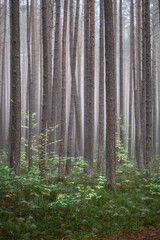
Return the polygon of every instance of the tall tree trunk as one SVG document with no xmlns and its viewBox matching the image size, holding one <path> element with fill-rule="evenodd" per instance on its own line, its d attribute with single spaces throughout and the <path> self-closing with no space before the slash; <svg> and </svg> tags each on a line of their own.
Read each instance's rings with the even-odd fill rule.
<svg viewBox="0 0 160 240">
<path fill-rule="evenodd" d="M 53 78 L 52 97 L 52 105 L 51 118 L 49 121 L 49 126 L 55 127 L 56 126 L 57 110 L 57 93 L 58 89 L 57 88 L 60 81 L 60 16 L 61 2 L 60 0 L 56 0 L 56 15 L 55 30 L 54 49 L 54 55 Z M 56 129 L 51 136 L 50 142 L 54 142 L 56 138 Z M 54 143 L 54 145 L 52 144 L 50 149 L 50 153 L 56 150 L 56 146 Z"/>
<path fill-rule="evenodd" d="M 80 1 L 78 0 L 77 0 L 76 11 L 75 25 L 74 32 L 74 37 L 73 34 L 73 27 L 74 26 L 70 25 L 70 52 L 71 70 L 71 78 L 72 76 L 71 85 L 71 91 L 70 110 L 69 120 L 68 131 L 68 138 L 67 157 L 68 157 L 66 167 L 66 173 L 69 174 L 70 174 L 71 170 L 71 159 L 72 153 L 73 135 L 73 127 L 74 113 L 75 99 L 77 95 L 76 76 L 76 71 L 75 73 L 76 67 L 76 57 L 77 49 L 78 31 L 79 14 L 79 10 L 80 4 L 79 6 Z M 70 24 L 73 20 L 73 16 L 72 14 L 73 8 L 73 3 L 71 0 L 70 5 Z"/>
<path fill-rule="evenodd" d="M 90 174 L 92 174 L 93 170 L 93 164 L 94 142 L 94 69 L 95 39 L 95 19 L 94 4 L 95 4 L 94 0 L 93 0 L 88 3 L 89 2 L 85 1 L 84 8 L 85 13 L 84 14 L 84 21 L 85 25 L 84 34 L 84 59 L 85 57 L 84 64 L 84 117 L 84 159 L 87 163 L 88 164 L 84 169 L 85 173 Z"/>
<path fill-rule="evenodd" d="M 129 99 L 129 130 L 128 147 L 128 159 L 131 160 L 131 154 L 132 138 L 131 140 L 132 132 L 132 116 L 133 118 L 132 113 L 132 99 L 133 83 L 133 48 L 132 50 L 133 46 L 133 18 L 134 20 L 133 11 L 133 0 L 131 0 L 130 9 L 130 82 Z"/>
<path fill-rule="evenodd" d="M 136 65 L 135 48 L 135 42 L 134 25 L 134 18 L 132 19 L 133 29 L 132 33 L 133 43 L 133 71 L 134 89 L 134 101 L 135 119 L 135 158 L 138 165 L 138 168 L 142 169 L 142 167 L 140 161 L 140 141 L 139 137 L 140 125 L 140 110 L 139 105 L 140 107 L 139 94 L 139 70 L 140 66 L 138 67 L 137 68 L 137 77 L 136 74 Z M 134 7 L 133 9 L 133 17 L 134 15 Z M 137 50 L 138 48 L 138 40 L 137 42 Z M 137 51 L 137 55 L 138 57 L 138 53 Z M 137 61 L 138 63 L 138 58 Z"/>
<path fill-rule="evenodd" d="M 30 11 L 29 0 L 27 0 L 27 44 L 28 62 L 28 85 L 29 103 L 29 130 L 28 147 L 28 152 L 29 170 L 33 165 L 33 158 L 32 160 L 33 154 L 32 148 L 33 138 L 33 126 L 32 115 L 34 112 L 34 108 L 33 110 L 35 91 L 34 93 L 33 80 L 31 74 L 31 64 L 30 47 L 30 16 L 31 18 Z"/>
<path fill-rule="evenodd" d="M 66 59 L 66 49 L 67 33 L 67 29 L 68 23 L 67 25 L 68 13 L 68 0 L 66 0 L 64 4 L 64 15 L 63 30 L 62 47 L 62 97 L 61 114 L 62 114 L 61 119 L 61 139 L 59 155 L 60 159 L 59 166 L 59 176 L 63 176 L 64 166 L 65 148 L 65 143 L 66 125 Z"/>
<path fill-rule="evenodd" d="M 150 176 L 152 168 L 152 94 L 151 75 L 151 48 L 150 29 L 150 2 L 151 1 L 147 0 L 145 2 L 145 25 L 146 43 L 146 167 L 148 176 Z"/>
<path fill-rule="evenodd" d="M 102 170 L 103 166 L 104 154 L 104 4 L 103 0 L 101 0 L 100 3 L 100 36 L 99 59 L 99 123 L 98 148 L 98 160 L 97 167 Z"/>
<path fill-rule="evenodd" d="M 120 23 L 120 36 L 119 34 L 120 38 L 120 70 L 119 68 L 120 74 L 120 113 L 121 121 L 121 125 L 124 125 L 124 111 L 123 107 L 124 103 L 123 96 L 124 96 L 123 89 L 123 23 L 122 6 L 122 0 L 120 0 L 119 10 L 120 12 L 119 11 Z M 120 127 L 120 139 L 122 144 L 124 145 L 124 133 L 122 127 Z"/>
<path fill-rule="evenodd" d="M 143 152 L 142 157 L 143 155 L 143 162 L 145 165 L 146 161 L 146 44 L 145 27 L 145 0 L 142 0 L 142 30 L 143 28 L 142 35 L 142 98 L 141 119 L 141 127 L 142 125 L 141 133 L 141 139 Z"/>
<path fill-rule="evenodd" d="M 153 45 L 152 43 L 153 49 L 152 66 L 152 96 L 153 114 L 153 160 L 155 160 L 156 156 L 156 129 L 157 123 L 156 118 L 157 120 L 156 102 L 156 70 L 156 48 L 157 50 L 156 43 L 156 2 L 157 1 L 153 0 L 153 20 L 152 18 L 153 25 L 152 30 L 153 28 L 153 39 L 152 37 Z"/>
<path fill-rule="evenodd" d="M 10 0 L 10 47 L 11 45 L 10 52 L 10 126 L 9 147 L 9 160 L 10 166 L 14 171 L 16 175 L 19 175 L 20 171 L 20 154 L 21 132 L 21 90 L 20 69 L 20 36 L 19 15 L 19 0 L 13 0 L 15 1 Z"/>
<path fill-rule="evenodd" d="M 39 165 L 40 169 L 40 173 L 41 177 L 44 177 L 45 175 L 45 164 L 46 142 L 46 136 L 47 118 L 47 113 L 48 107 L 47 109 L 48 101 L 48 53 L 47 28 L 47 1 L 40 0 L 42 1 L 42 24 L 43 42 L 43 100 L 42 111 L 41 126 L 41 130 L 40 149 L 40 163 Z"/>
<path fill-rule="evenodd" d="M 106 146 L 106 167 L 107 183 L 110 187 L 111 186 L 116 183 L 116 167 L 115 148 L 115 133 L 116 129 L 115 108 L 115 84 L 116 80 L 115 79 L 115 74 L 114 43 L 114 38 L 113 21 L 112 0 L 106 0 L 108 1 L 104 1 L 105 17 L 105 36 L 106 64 L 106 103 L 107 125 Z"/>
<path fill-rule="evenodd" d="M 88 102 L 89 105 L 88 106 L 89 111 L 88 114 L 88 124 L 89 122 L 88 129 L 88 138 L 89 150 L 88 148 L 89 156 L 88 154 L 89 160 L 89 173 L 92 174 L 93 172 L 93 168 L 94 150 L 94 86 L 95 68 L 95 0 L 91 0 L 90 3 L 90 40 L 89 59 L 89 82 L 88 93 L 89 97 Z"/>
<path fill-rule="evenodd" d="M 5 128 L 5 121 L 6 123 L 5 114 L 5 68 L 6 44 L 6 27 L 7 9 L 7 3 L 5 0 L 4 5 L 4 12 L 3 10 L 4 18 L 4 26 L 3 33 L 4 31 L 3 40 L 2 58 L 2 68 L 1 85 L 1 92 L 0 111 L 0 154 L 1 154 L 3 149 L 5 146 L 5 133 L 6 135 Z"/>
</svg>

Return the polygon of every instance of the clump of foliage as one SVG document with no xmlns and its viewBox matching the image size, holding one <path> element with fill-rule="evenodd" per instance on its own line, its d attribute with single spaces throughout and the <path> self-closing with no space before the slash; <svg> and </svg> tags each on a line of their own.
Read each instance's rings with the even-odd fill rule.
<svg viewBox="0 0 160 240">
<path fill-rule="evenodd" d="M 3 240 L 12 239 L 43 239 L 47 240 L 67 238 L 68 239 L 94 239 L 145 228 L 148 226 L 160 223 L 160 203 L 159 199 L 160 189 L 160 167 L 150 180 L 145 178 L 145 173 L 138 171 L 133 164 L 126 162 L 117 169 L 117 182 L 114 191 L 106 188 L 106 180 L 104 176 L 99 176 L 98 173 L 91 177 L 82 174 L 82 167 L 77 164 L 72 170 L 72 176 L 60 179 L 54 174 L 48 172 L 45 179 L 39 178 L 39 170 L 36 166 L 29 172 L 25 173 L 19 177 L 15 177 L 10 169 L 2 162 L 0 162 L 0 234 Z"/>
</svg>

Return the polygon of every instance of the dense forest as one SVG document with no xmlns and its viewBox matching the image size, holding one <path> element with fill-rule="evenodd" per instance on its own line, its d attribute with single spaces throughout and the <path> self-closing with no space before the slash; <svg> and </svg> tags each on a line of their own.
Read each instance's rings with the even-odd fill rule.
<svg viewBox="0 0 160 240">
<path fill-rule="evenodd" d="M 160 82 L 160 0 L 0 0 L 0 239 L 24 240 L 87 239 L 160 239 Z M 141 231 L 150 227 L 155 227 L 146 233 Z M 133 235 L 123 235 L 133 231 Z"/>
</svg>

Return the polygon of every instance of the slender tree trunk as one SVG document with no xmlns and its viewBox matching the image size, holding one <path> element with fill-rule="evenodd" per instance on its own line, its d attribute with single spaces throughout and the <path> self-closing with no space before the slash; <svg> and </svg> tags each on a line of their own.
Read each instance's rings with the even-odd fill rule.
<svg viewBox="0 0 160 240">
<path fill-rule="evenodd" d="M 15 1 L 10 0 L 10 47 L 11 45 L 10 52 L 10 126 L 9 147 L 9 160 L 10 166 L 14 171 L 16 175 L 20 175 L 20 154 L 21 132 L 21 89 L 20 68 L 20 36 L 19 15 L 19 0 L 13 0 Z"/>
<path fill-rule="evenodd" d="M 67 24 L 68 12 L 68 0 L 66 0 L 64 4 L 64 17 L 63 30 L 62 47 L 62 97 L 61 114 L 62 114 L 61 119 L 61 139 L 59 155 L 60 159 L 59 164 L 59 176 L 63 176 L 64 166 L 65 148 L 65 143 L 66 125 L 66 59 L 66 48 L 67 34 L 67 30 L 68 22 Z"/>
<path fill-rule="evenodd" d="M 29 170 L 33 165 L 33 158 L 32 160 L 33 154 L 32 148 L 33 138 L 33 127 L 32 115 L 34 112 L 33 106 L 34 100 L 34 96 L 35 94 L 33 86 L 33 80 L 31 74 L 31 64 L 30 47 L 30 10 L 29 1 L 27 0 L 27 44 L 28 62 L 28 85 L 29 103 L 29 130 L 28 147 L 28 152 Z"/>
<path fill-rule="evenodd" d="M 3 40 L 2 58 L 2 68 L 1 85 L 1 96 L 0 113 L 0 154 L 1 154 L 3 149 L 5 146 L 5 133 L 6 135 L 5 128 L 5 121 L 6 123 L 5 114 L 5 67 L 6 45 L 6 27 L 7 9 L 7 3 L 5 0 L 4 5 L 4 12 L 3 10 L 4 18 L 4 24 L 3 33 L 4 31 Z"/>
<path fill-rule="evenodd" d="M 142 101 L 141 99 L 142 103 L 141 120 L 141 127 L 142 125 L 141 134 L 141 140 L 143 148 L 143 162 L 145 165 L 146 161 L 146 44 L 145 27 L 145 0 L 142 0 L 142 29 L 143 27 L 142 36 Z"/>
<path fill-rule="evenodd" d="M 93 172 L 93 168 L 94 150 L 94 86 L 95 68 L 95 0 L 90 0 L 90 40 L 89 59 L 89 86 L 88 90 L 89 97 L 88 101 L 89 107 L 89 113 L 88 111 L 89 116 L 88 134 L 88 138 L 89 150 L 88 148 L 89 156 L 89 173 L 92 174 Z"/>
<path fill-rule="evenodd" d="M 115 136 L 116 128 L 115 107 L 115 85 L 116 81 L 115 78 L 115 74 L 114 43 L 114 38 L 113 21 L 112 0 L 106 0 L 108 1 L 104 1 L 105 17 L 105 36 L 106 64 L 106 103 L 107 125 L 106 146 L 106 167 L 107 183 L 110 187 L 111 186 L 116 183 L 116 167 L 115 148 Z"/>
<path fill-rule="evenodd" d="M 157 120 L 156 102 L 156 70 L 156 48 L 157 50 L 156 43 L 156 2 L 157 1 L 153 0 L 153 20 L 152 18 L 153 24 L 153 39 L 152 37 L 153 45 L 152 43 L 153 49 L 152 66 L 152 96 L 153 114 L 153 160 L 155 160 L 156 156 L 156 129 L 157 123 L 156 118 Z"/>
<path fill-rule="evenodd" d="M 56 126 L 57 110 L 57 93 L 58 89 L 57 88 L 60 81 L 60 16 L 61 2 L 60 0 L 56 0 L 56 14 L 55 31 L 54 50 L 54 55 L 53 78 L 52 97 L 52 105 L 51 118 L 49 121 L 49 126 L 55 127 Z M 50 142 L 54 142 L 56 138 L 56 128 L 52 135 L 51 136 Z M 52 143 L 50 150 L 50 154 L 53 153 L 53 150 L 55 153 L 56 147 L 55 143 L 54 146 Z"/>
<path fill-rule="evenodd" d="M 146 167 L 148 176 L 150 176 L 152 168 L 152 96 L 151 77 L 151 48 L 150 29 L 150 2 L 149 0 L 145 0 L 145 25 L 146 43 Z"/>
<path fill-rule="evenodd" d="M 119 14 L 120 18 L 120 71 L 119 69 L 120 73 L 120 113 L 121 121 L 121 125 L 124 125 L 124 112 L 123 107 L 124 103 L 123 96 L 124 96 L 123 89 L 123 23 L 122 6 L 122 0 L 120 0 L 119 10 L 120 12 L 120 16 Z M 122 127 L 120 127 L 120 139 L 122 144 L 124 145 L 124 135 Z"/>
<path fill-rule="evenodd" d="M 99 61 L 99 132 L 98 139 L 99 137 L 98 144 L 98 160 L 97 167 L 102 170 L 103 166 L 104 156 L 104 4 L 103 0 L 101 0 L 100 3 L 100 41 L 99 54 L 100 52 Z"/>
<path fill-rule="evenodd" d="M 41 130 L 40 149 L 40 163 L 39 165 L 40 169 L 40 173 L 41 177 L 44 177 L 45 175 L 45 164 L 46 142 L 46 136 L 47 118 L 48 113 L 47 115 L 48 106 L 47 108 L 48 102 L 48 53 L 47 28 L 47 1 L 40 0 L 42 1 L 42 24 L 43 42 L 43 100 L 42 111 L 41 126 Z"/>
<path fill-rule="evenodd" d="M 140 66 L 138 67 L 137 68 L 137 78 L 136 75 L 136 69 L 135 46 L 135 42 L 134 25 L 134 18 L 132 19 L 133 29 L 132 33 L 133 43 L 133 71 L 134 89 L 134 101 L 135 119 L 135 158 L 138 165 L 138 168 L 142 169 L 142 167 L 140 161 L 140 141 L 139 137 L 140 125 L 140 110 L 139 105 L 140 107 L 139 94 L 139 70 Z M 133 9 L 133 17 L 134 15 L 134 7 Z M 138 41 L 137 40 L 137 45 L 138 45 Z M 138 52 L 137 55 L 138 57 Z M 138 46 L 137 47 L 138 50 Z M 138 60 L 137 61 L 138 63 Z"/>
<path fill-rule="evenodd" d="M 132 50 L 133 46 L 133 18 L 134 20 L 133 11 L 133 0 L 131 0 L 130 9 L 130 83 L 129 100 L 129 131 L 128 148 L 128 159 L 131 160 L 131 154 L 132 138 L 131 140 L 132 132 L 132 116 L 133 118 L 132 113 L 132 101 L 133 95 L 132 97 L 133 85 L 133 48 Z"/>
<path fill-rule="evenodd" d="M 72 76 L 71 85 L 71 92 L 70 111 L 69 121 L 68 132 L 68 138 L 67 157 L 68 157 L 66 167 L 66 173 L 69 174 L 71 173 L 71 159 L 72 153 L 73 135 L 73 131 L 74 110 L 74 106 L 77 106 L 75 100 L 77 95 L 76 76 L 76 71 L 75 73 L 76 68 L 76 64 L 77 56 L 76 58 L 77 49 L 78 31 L 79 13 L 80 2 L 81 1 L 77 0 L 76 11 L 75 23 L 74 34 L 74 38 L 73 35 L 73 29 L 71 24 L 70 29 L 71 27 L 70 32 L 70 52 L 71 70 L 71 78 Z M 70 9 L 70 15 L 72 10 L 72 6 L 73 7 L 71 4 Z M 72 15 L 71 14 L 70 22 L 73 21 Z M 73 4 L 73 3 L 74 2 L 70 3 Z M 75 110 L 77 110 L 76 108 Z"/>
</svg>

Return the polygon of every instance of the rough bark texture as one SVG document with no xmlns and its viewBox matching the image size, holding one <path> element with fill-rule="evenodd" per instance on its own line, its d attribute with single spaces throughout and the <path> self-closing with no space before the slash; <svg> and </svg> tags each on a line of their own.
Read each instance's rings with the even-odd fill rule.
<svg viewBox="0 0 160 240">
<path fill-rule="evenodd" d="M 115 148 L 115 133 L 116 129 L 115 108 L 115 74 L 114 45 L 114 38 L 113 21 L 112 0 L 106 0 L 108 1 L 104 1 L 105 17 L 105 36 L 106 64 L 106 102 L 107 124 L 106 145 L 106 168 L 107 184 L 111 186 L 111 185 L 115 184 L 116 180 L 116 175 L 115 171 L 116 169 Z"/>
<path fill-rule="evenodd" d="M 95 55 L 94 57 L 95 51 L 95 10 L 94 8 L 95 4 L 94 0 L 93 0 L 89 2 L 85 0 L 84 11 L 84 21 L 85 25 L 84 30 L 84 59 L 85 57 L 84 64 L 84 159 L 87 163 L 87 165 L 84 169 L 85 173 L 90 174 L 94 173 L 93 172 L 93 165 L 94 143 L 94 61 Z"/>
<path fill-rule="evenodd" d="M 46 144 L 45 146 L 46 138 L 46 133 L 47 119 L 47 115 L 48 95 L 48 57 L 47 32 L 47 1 L 44 1 L 42 0 L 42 24 L 43 42 L 43 99 L 42 110 L 41 129 L 40 150 L 40 163 L 39 165 L 40 169 L 40 173 L 41 177 L 44 177 L 45 175 L 45 158 Z"/>
<path fill-rule="evenodd" d="M 98 160 L 97 167 L 102 170 L 103 166 L 104 156 L 104 4 L 103 0 L 101 0 L 100 3 L 100 37 L 99 56 L 99 123 L 98 148 Z"/>
<path fill-rule="evenodd" d="M 151 48 L 150 29 L 150 2 L 149 0 L 145 0 L 145 25 L 146 43 L 146 166 L 148 174 L 149 175 L 151 174 L 152 164 L 152 96 L 151 77 Z"/>
<path fill-rule="evenodd" d="M 9 146 L 9 160 L 10 166 L 14 171 L 16 175 L 19 175 L 20 171 L 20 154 L 21 132 L 21 90 L 20 69 L 20 37 L 19 16 L 19 0 L 10 0 L 10 54 L 10 125 Z"/>
</svg>

